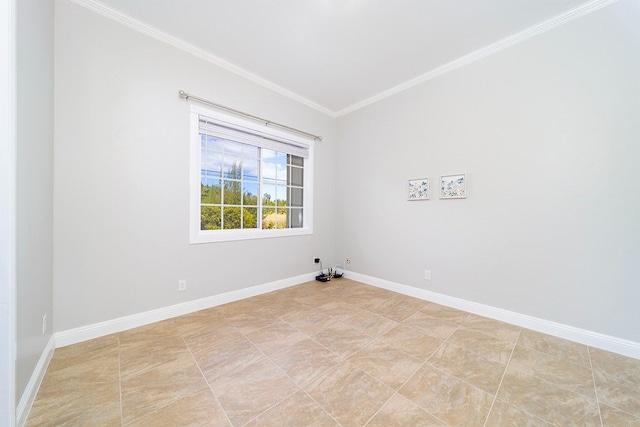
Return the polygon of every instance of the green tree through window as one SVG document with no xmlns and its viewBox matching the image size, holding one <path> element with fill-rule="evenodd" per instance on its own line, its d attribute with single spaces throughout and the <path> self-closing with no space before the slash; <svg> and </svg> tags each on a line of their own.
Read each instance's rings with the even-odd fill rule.
<svg viewBox="0 0 640 427">
<path fill-rule="evenodd" d="M 223 139 L 201 133 L 201 171 L 200 196 L 201 203 L 200 230 L 269 229 L 302 228 L 302 187 L 303 161 L 301 157 Z M 261 190 L 263 195 L 259 197 Z"/>
<path fill-rule="evenodd" d="M 248 121 L 191 105 L 190 170 L 190 220 L 189 231 L 191 243 L 203 243 L 313 234 L 313 164 L 314 142 L 304 137 Z"/>
</svg>

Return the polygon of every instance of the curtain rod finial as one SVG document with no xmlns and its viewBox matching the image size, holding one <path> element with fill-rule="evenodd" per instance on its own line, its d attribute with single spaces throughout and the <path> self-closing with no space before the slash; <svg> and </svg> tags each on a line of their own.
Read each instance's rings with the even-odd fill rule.
<svg viewBox="0 0 640 427">
<path fill-rule="evenodd" d="M 188 98 L 188 94 L 182 90 L 179 90 L 179 96 L 184 99 L 187 99 Z"/>
</svg>

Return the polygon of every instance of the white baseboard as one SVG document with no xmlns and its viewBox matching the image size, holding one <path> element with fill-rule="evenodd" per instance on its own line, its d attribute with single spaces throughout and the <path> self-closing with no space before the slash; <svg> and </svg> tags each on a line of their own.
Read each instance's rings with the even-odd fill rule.
<svg viewBox="0 0 640 427">
<path fill-rule="evenodd" d="M 55 348 L 55 338 L 53 334 L 44 349 L 21 397 L 16 408 L 16 418 L 17 426 L 24 426 L 43 379 Z"/>
<path fill-rule="evenodd" d="M 348 271 L 345 276 L 346 278 L 414 297 L 516 325 L 522 327 L 634 358 L 640 359 L 640 343 L 619 338 L 506 310 L 397 283 L 354 272 Z M 95 324 L 55 333 L 55 348 L 62 347 L 182 315 L 223 304 L 281 289 L 314 280 L 316 273 L 302 275 L 208 297 Z"/>
<path fill-rule="evenodd" d="M 149 311 L 98 323 L 55 333 L 55 347 L 58 348 L 130 329 L 216 306 L 281 289 L 314 280 L 315 272 L 293 277 L 234 291 L 229 292 Z"/>
<path fill-rule="evenodd" d="M 433 292 L 349 271 L 345 276 L 346 278 L 399 293 L 494 319 L 550 335 L 562 338 L 604 350 L 630 357 L 640 359 L 640 343 L 590 331 L 518 313 L 477 303 L 462 299 Z"/>
</svg>

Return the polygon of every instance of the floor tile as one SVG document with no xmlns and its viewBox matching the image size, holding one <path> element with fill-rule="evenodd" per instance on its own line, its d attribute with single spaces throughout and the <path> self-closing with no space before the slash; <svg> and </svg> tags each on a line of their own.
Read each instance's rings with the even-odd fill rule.
<svg viewBox="0 0 640 427">
<path fill-rule="evenodd" d="M 71 349 L 64 351 L 60 351 L 56 350 L 49 364 L 47 372 L 50 382 L 62 382 L 73 383 L 81 385 L 104 383 L 111 383 L 119 381 L 119 352 L 118 347 L 113 347 L 109 346 L 95 350 L 91 350 L 85 353 L 81 352 L 76 352 Z"/>
<path fill-rule="evenodd" d="M 272 426 L 285 427 L 309 427 L 340 426 L 337 422 L 303 391 L 298 391 L 278 404 L 257 417 L 244 426 L 249 427 Z"/>
<path fill-rule="evenodd" d="M 337 355 L 312 339 L 307 339 L 286 347 L 271 355 L 270 358 L 299 386 L 304 387 L 329 370 L 343 360 Z"/>
<path fill-rule="evenodd" d="M 324 329 L 313 336 L 315 340 L 343 358 L 355 353 L 374 339 L 353 328 L 341 322 L 338 322 Z"/>
<path fill-rule="evenodd" d="M 469 313 L 449 307 L 434 303 L 429 303 L 428 305 L 421 309 L 421 311 L 428 315 L 450 322 L 450 323 L 461 324 L 469 317 Z"/>
<path fill-rule="evenodd" d="M 455 345 L 450 344 L 446 341 L 429 359 L 427 363 L 491 394 L 495 394 L 497 390 L 507 365 L 491 361 L 477 354 Z"/>
<path fill-rule="evenodd" d="M 380 304 L 372 308 L 371 311 L 382 316 L 397 322 L 401 322 L 428 304 L 426 301 L 410 297 L 404 295 L 396 294 Z"/>
<path fill-rule="evenodd" d="M 396 391 L 422 364 L 422 362 L 405 353 L 382 342 L 375 341 L 368 344 L 359 351 L 346 359 L 362 370 Z"/>
<path fill-rule="evenodd" d="M 518 342 L 519 346 L 524 347 L 542 352 L 552 356 L 566 360 L 589 369 L 591 366 L 589 356 L 589 351 L 587 346 L 527 329 L 522 329 Z"/>
<path fill-rule="evenodd" d="M 272 315 L 279 318 L 283 318 L 289 315 L 293 312 L 307 310 L 311 308 L 309 305 L 303 304 L 298 301 L 285 299 L 283 300 L 276 300 L 271 303 L 264 302 L 259 304 L 268 311 Z"/>
<path fill-rule="evenodd" d="M 599 411 L 594 401 L 590 400 L 579 394 L 525 373 L 514 370 L 509 367 L 498 393 L 498 398 L 552 424 L 565 426 L 576 425 L 582 425 L 593 426 L 600 425 Z"/>
<path fill-rule="evenodd" d="M 189 334 L 196 334 L 207 330 L 220 324 L 220 322 L 224 321 L 224 316 L 223 316 L 216 312 L 214 308 L 202 310 L 177 317 L 173 319 L 177 330 L 180 335 Z"/>
<path fill-rule="evenodd" d="M 255 305 L 255 308 L 251 312 L 236 314 L 225 318 L 231 325 L 246 333 L 268 326 L 278 320 L 278 318 L 264 308 Z"/>
<path fill-rule="evenodd" d="M 229 318 L 234 316 L 250 314 L 255 311 L 260 309 L 261 307 L 256 301 L 250 298 L 240 300 L 216 306 L 210 309 L 213 315 L 222 316 L 220 317 Z"/>
<path fill-rule="evenodd" d="M 347 301 L 351 304 L 364 310 L 371 311 L 373 312 L 375 308 L 379 306 L 392 298 L 394 294 L 389 291 L 381 289 L 372 289 L 368 288 L 366 289 L 362 289 L 355 292 L 348 297 Z"/>
<path fill-rule="evenodd" d="M 444 339 L 448 338 L 459 326 L 453 323 L 428 315 L 421 311 L 415 313 L 403 321 L 402 324 L 403 325 L 419 330 L 424 333 L 435 338 Z"/>
<path fill-rule="evenodd" d="M 595 388 L 591 369 L 573 363 L 569 360 L 553 355 L 551 355 L 517 345 L 513 353 L 509 366 L 510 370 L 514 371 L 518 371 L 538 377 L 548 382 L 573 391 L 582 395 L 591 400 L 595 400 Z"/>
<path fill-rule="evenodd" d="M 443 339 L 435 338 L 418 330 L 400 324 L 379 338 L 381 340 L 394 347 L 405 352 L 421 361 L 425 360 L 442 344 Z"/>
<path fill-rule="evenodd" d="M 134 421 L 127 425 L 127 427 L 170 426 L 226 426 L 231 427 L 231 423 L 225 414 L 222 408 L 210 389 L 206 388 L 193 394 L 171 403 Z"/>
<path fill-rule="evenodd" d="M 343 321 L 350 318 L 355 315 L 361 312 L 362 310 L 350 304 L 339 301 L 332 301 L 316 307 L 315 309 L 319 312 L 334 319 Z"/>
<path fill-rule="evenodd" d="M 192 331 L 186 332 L 182 336 L 186 344 L 193 353 L 201 352 L 212 348 L 230 340 L 242 338 L 243 336 L 241 331 L 224 320 L 222 318 L 219 322 L 206 328 L 198 328 Z"/>
<path fill-rule="evenodd" d="M 339 288 L 339 285 L 328 283 L 323 283 L 318 282 L 306 284 L 308 285 L 298 289 L 297 288 L 297 293 L 292 299 L 298 303 L 315 307 L 335 301 L 340 301 L 333 295 L 335 294 L 331 291 Z"/>
<path fill-rule="evenodd" d="M 87 385 L 79 386 L 72 382 L 61 383 L 56 379 L 45 378 L 32 407 L 26 425 L 27 427 L 44 426 L 58 426 L 65 425 L 76 426 L 89 425 L 112 426 L 121 426 L 120 386 L 118 382 L 103 384 L 91 384 L 89 393 Z"/>
<path fill-rule="evenodd" d="M 635 359 L 602 350 L 590 348 L 590 353 L 593 369 L 601 373 L 611 379 L 619 379 L 637 383 L 640 383 L 640 359 Z"/>
<path fill-rule="evenodd" d="M 636 417 L 623 411 L 613 408 L 604 404 L 600 404 L 600 409 L 602 421 L 604 427 L 616 427 L 620 426 L 631 427 L 640 427 L 640 417 Z"/>
<path fill-rule="evenodd" d="M 505 364 L 509 361 L 513 350 L 515 346 L 515 342 L 506 341 L 493 337 L 487 335 L 483 333 L 462 327 L 460 327 L 453 333 L 447 341 L 447 343 L 456 345 L 478 354 L 489 360 L 500 363 Z"/>
<path fill-rule="evenodd" d="M 266 354 L 270 355 L 284 347 L 292 345 L 310 337 L 283 321 L 279 320 L 268 326 L 246 334 L 246 337 L 255 345 Z"/>
<path fill-rule="evenodd" d="M 391 389 L 348 362 L 342 362 L 327 372 L 321 375 L 305 387 L 305 391 L 344 427 L 363 426 L 394 393 Z"/>
<path fill-rule="evenodd" d="M 171 361 L 190 356 L 189 350 L 182 338 L 178 336 L 170 336 L 154 341 L 145 341 L 141 343 L 136 343 L 130 342 L 120 347 L 120 373 L 123 379 L 137 374 Z"/>
<path fill-rule="evenodd" d="M 312 335 L 337 322 L 335 319 L 314 309 L 308 309 L 310 310 L 297 311 L 288 316 L 281 317 L 285 321 L 308 335 Z"/>
<path fill-rule="evenodd" d="M 488 418 L 484 427 L 551 427 L 551 424 L 543 420 L 500 400 L 496 400 L 494 403 Z"/>
<path fill-rule="evenodd" d="M 148 370 L 138 375 L 129 378 L 123 379 L 121 383 L 123 420 L 125 424 L 147 415 L 181 399 L 208 387 L 192 357 L 189 356 Z"/>
<path fill-rule="evenodd" d="M 486 335 L 494 337 L 505 341 L 514 342 L 517 340 L 521 328 L 502 322 L 484 317 L 471 314 L 468 317 L 462 325 L 468 329 L 483 333 Z"/>
<path fill-rule="evenodd" d="M 609 406 L 626 412 L 636 417 L 640 417 L 640 383 L 631 380 L 622 373 L 615 375 L 610 375 L 594 369 L 594 375 L 596 387 L 596 391 L 599 401 Z"/>
<path fill-rule="evenodd" d="M 193 354 L 198 365 L 210 385 L 226 376 L 232 375 L 259 360 L 265 355 L 252 343 L 243 336 L 242 337 L 227 341 L 220 344 L 205 351 Z"/>
<path fill-rule="evenodd" d="M 234 426 L 243 425 L 294 393 L 299 389 L 278 367 L 265 357 L 233 374 L 211 383 L 211 388 Z"/>
<path fill-rule="evenodd" d="M 441 420 L 452 426 L 473 425 L 483 425 L 491 407 L 494 396 L 471 385 L 428 364 L 422 367 L 398 392 Z"/>
<path fill-rule="evenodd" d="M 180 330 L 173 319 L 169 319 L 163 321 L 150 324 L 128 330 L 118 333 L 118 338 L 121 345 L 132 342 L 135 343 L 140 343 L 147 340 L 154 341 L 169 336 L 180 336 Z"/>
<path fill-rule="evenodd" d="M 368 311 L 362 310 L 344 321 L 345 323 L 364 333 L 373 337 L 377 337 L 384 334 L 399 324 L 391 320 Z"/>
<path fill-rule="evenodd" d="M 117 334 L 112 334 L 100 338 L 88 340 L 83 342 L 55 349 L 54 355 L 49 365 L 55 361 L 62 364 L 58 367 L 72 366 L 96 354 L 104 355 L 113 352 L 117 352 L 120 344 Z"/>
<path fill-rule="evenodd" d="M 373 418 L 367 423 L 366 427 L 405 427 L 409 426 L 414 427 L 446 427 L 447 424 L 439 420 L 411 401 L 400 394 L 395 394 Z"/>
</svg>

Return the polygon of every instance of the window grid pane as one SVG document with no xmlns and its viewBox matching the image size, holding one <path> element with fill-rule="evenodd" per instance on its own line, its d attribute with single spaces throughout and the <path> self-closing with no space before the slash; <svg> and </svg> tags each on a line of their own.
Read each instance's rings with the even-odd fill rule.
<svg viewBox="0 0 640 427">
<path fill-rule="evenodd" d="M 303 177 L 304 159 L 301 157 L 224 139 L 201 133 L 200 137 L 201 145 L 201 230 L 256 229 L 269 229 L 298 228 L 302 227 L 303 199 Z"/>
</svg>

